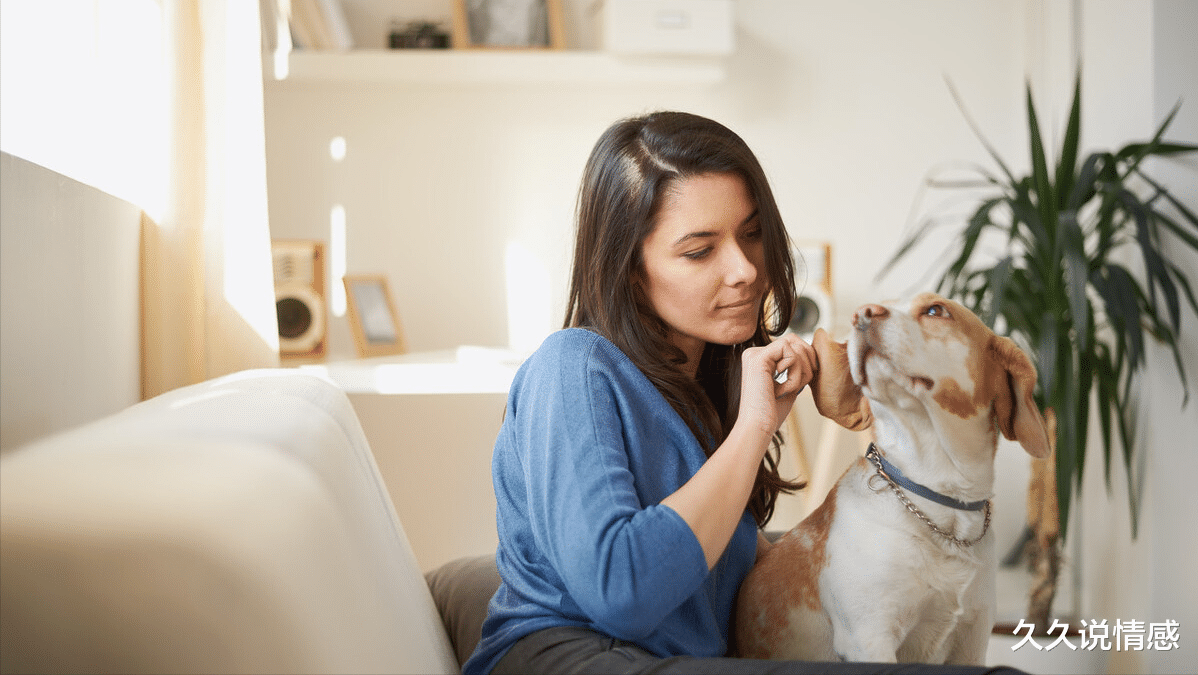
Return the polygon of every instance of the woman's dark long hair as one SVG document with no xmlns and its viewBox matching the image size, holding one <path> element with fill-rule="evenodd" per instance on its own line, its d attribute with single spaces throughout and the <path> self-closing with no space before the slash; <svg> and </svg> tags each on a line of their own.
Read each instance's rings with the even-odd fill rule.
<svg viewBox="0 0 1198 675">
<path fill-rule="evenodd" d="M 741 352 L 747 347 L 765 345 L 784 331 L 795 306 L 794 272 L 787 233 L 763 170 L 744 140 L 723 125 L 700 116 L 677 112 L 658 112 L 617 122 L 600 137 L 585 167 L 577 205 L 576 239 L 565 327 L 588 327 L 607 338 L 634 362 L 685 421 L 709 457 L 724 440 L 736 421 L 739 405 Z M 762 238 L 769 289 L 763 298 L 756 331 L 745 343 L 729 346 L 708 343 L 699 365 L 697 380 L 683 372 L 686 355 L 669 341 L 669 327 L 654 312 L 633 279 L 643 274 L 642 244 L 653 230 L 665 196 L 678 181 L 704 174 L 731 174 L 742 178 L 756 207 Z M 783 480 L 778 471 L 781 437 L 776 434 L 760 468 L 747 506 L 760 528 L 771 518 L 779 492 L 800 489 L 802 484 Z"/>
</svg>

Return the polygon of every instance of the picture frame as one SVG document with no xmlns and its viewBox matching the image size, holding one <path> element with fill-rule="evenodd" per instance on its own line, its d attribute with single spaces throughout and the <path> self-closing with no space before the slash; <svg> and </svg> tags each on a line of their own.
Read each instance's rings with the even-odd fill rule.
<svg viewBox="0 0 1198 675">
<path fill-rule="evenodd" d="M 401 323 L 393 301 L 385 275 L 379 274 L 345 275 L 343 281 L 346 293 L 348 315 L 357 351 L 360 357 L 371 357 L 407 353 L 407 347 Z"/>
<path fill-rule="evenodd" d="M 562 0 L 453 0 L 453 19 L 452 40 L 454 49 L 565 49 L 565 32 Z"/>
</svg>

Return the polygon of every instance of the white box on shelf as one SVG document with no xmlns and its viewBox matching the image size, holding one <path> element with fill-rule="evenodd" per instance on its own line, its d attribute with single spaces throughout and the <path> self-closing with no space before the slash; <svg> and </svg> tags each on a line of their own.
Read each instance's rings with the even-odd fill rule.
<svg viewBox="0 0 1198 675">
<path fill-rule="evenodd" d="M 735 48 L 734 9 L 733 0 L 605 0 L 603 8 L 603 42 L 605 50 L 618 54 L 667 55 L 730 55 Z"/>
</svg>

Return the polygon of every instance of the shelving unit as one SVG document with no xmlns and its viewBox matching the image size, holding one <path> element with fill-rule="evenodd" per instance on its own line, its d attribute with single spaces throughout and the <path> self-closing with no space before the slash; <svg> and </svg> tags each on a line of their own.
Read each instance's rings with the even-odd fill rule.
<svg viewBox="0 0 1198 675">
<path fill-rule="evenodd" d="M 717 57 L 623 57 L 597 51 L 565 50 L 354 50 L 347 52 L 293 50 L 281 55 L 288 67 L 285 80 L 299 82 L 330 82 L 446 84 L 487 83 L 523 84 L 634 84 L 659 83 L 704 85 L 717 83 L 725 78 L 724 60 Z"/>
<path fill-rule="evenodd" d="M 666 56 L 622 55 L 594 49 L 551 48 L 547 49 L 398 49 L 360 48 L 347 51 L 329 51 L 293 48 L 290 27 L 285 16 L 277 12 L 269 19 L 273 25 L 272 49 L 266 58 L 268 80 L 303 83 L 310 82 L 441 84 L 523 84 L 634 85 L 638 84 L 707 85 L 723 81 L 726 75 L 725 57 L 716 54 L 706 55 Z M 389 12 L 380 10 L 366 17 L 367 22 L 380 23 Z M 564 34 L 567 30 L 560 26 L 557 33 Z M 559 10 L 558 22 L 565 21 Z M 455 15 L 458 23 L 465 19 Z"/>
</svg>

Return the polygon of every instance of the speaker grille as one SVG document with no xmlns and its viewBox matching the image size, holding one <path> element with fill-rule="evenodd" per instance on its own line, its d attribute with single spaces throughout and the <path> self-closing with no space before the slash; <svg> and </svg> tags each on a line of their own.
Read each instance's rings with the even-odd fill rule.
<svg viewBox="0 0 1198 675">
<path fill-rule="evenodd" d="M 792 332 L 802 335 L 813 333 L 820 323 L 822 314 L 821 309 L 817 302 L 810 297 L 804 295 L 797 298 L 795 311 L 789 323 L 789 328 Z"/>
<path fill-rule="evenodd" d="M 285 297 L 277 300 L 276 306 L 278 319 L 278 329 L 280 337 L 288 339 L 297 339 L 307 333 L 312 326 L 313 316 L 309 306 L 301 300 L 293 297 Z"/>
</svg>

